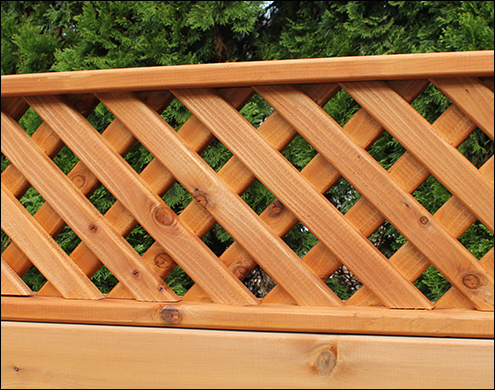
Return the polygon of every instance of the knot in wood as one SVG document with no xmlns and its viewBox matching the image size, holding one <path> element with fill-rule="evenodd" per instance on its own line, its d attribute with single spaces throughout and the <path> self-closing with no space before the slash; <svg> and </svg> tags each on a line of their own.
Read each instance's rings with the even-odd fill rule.
<svg viewBox="0 0 495 390">
<path fill-rule="evenodd" d="M 249 271 L 247 267 L 243 266 L 238 266 L 234 268 L 233 272 L 236 277 L 242 280 L 243 279 L 248 275 Z"/>
<path fill-rule="evenodd" d="M 181 319 L 182 316 L 180 311 L 177 308 L 173 307 L 166 306 L 161 309 L 160 315 L 161 319 L 166 323 L 173 324 L 178 323 Z"/>
<path fill-rule="evenodd" d="M 476 275 L 472 274 L 468 274 L 463 277 L 463 282 L 464 286 L 470 289 L 475 289 L 479 287 L 480 283 L 480 279 Z"/>
<path fill-rule="evenodd" d="M 159 206 L 154 209 L 153 215 L 155 220 L 155 221 L 161 225 L 167 226 L 171 226 L 174 223 L 175 219 L 173 212 L 166 207 L 164 206 Z"/>
<path fill-rule="evenodd" d="M 336 364 L 336 358 L 334 354 L 330 349 L 326 349 L 319 354 L 316 361 L 316 367 L 320 375 L 324 375 L 329 374 Z"/>
<path fill-rule="evenodd" d="M 83 188 L 86 183 L 86 176 L 84 173 L 80 172 L 77 172 L 69 176 L 69 177 L 72 181 L 79 189 Z"/>
<path fill-rule="evenodd" d="M 201 206 L 206 207 L 208 203 L 208 200 L 206 196 L 204 195 L 198 195 L 200 196 L 196 196 L 196 198 L 195 198 Z"/>
<path fill-rule="evenodd" d="M 271 214 L 276 216 L 282 212 L 284 208 L 284 205 L 277 199 L 275 199 L 270 206 Z"/>
<path fill-rule="evenodd" d="M 165 253 L 158 253 L 154 258 L 154 264 L 159 268 L 166 268 L 171 265 L 173 261 L 169 255 Z"/>
</svg>

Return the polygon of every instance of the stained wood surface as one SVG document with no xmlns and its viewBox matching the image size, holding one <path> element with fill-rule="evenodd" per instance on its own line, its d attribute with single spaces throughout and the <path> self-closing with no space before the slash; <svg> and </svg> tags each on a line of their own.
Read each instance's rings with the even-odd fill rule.
<svg viewBox="0 0 495 390">
<path fill-rule="evenodd" d="M 493 313 L 467 309 L 408 310 L 397 309 L 391 310 L 381 307 L 352 306 L 340 307 L 315 307 L 280 304 L 262 304 L 254 306 L 224 305 L 208 302 L 190 302 L 182 301 L 174 304 L 151 302 L 139 302 L 127 299 L 105 299 L 97 301 L 85 300 L 69 300 L 58 297 L 20 297 L 2 296 L 1 301 L 2 319 L 6 321 L 16 321 L 145 326 L 188 328 L 304 332 L 315 333 L 391 335 L 445 337 L 494 338 L 494 322 Z"/>
<path fill-rule="evenodd" d="M 35 295 L 31 290 L 19 276 L 10 266 L 4 259 L 2 255 L 1 260 L 1 295 L 17 295 L 24 296 Z"/>
<path fill-rule="evenodd" d="M 493 76 L 494 62 L 493 51 L 471 51 L 467 52 L 408 54 L 347 57 L 317 59 L 262 61 L 254 61 L 239 63 L 188 65 L 122 69 L 63 72 L 51 72 L 43 74 L 12 75 L 2 76 L 1 91 L 2 97 L 54 94 L 119 91 L 146 91 L 164 89 L 248 86 L 257 85 L 322 83 L 363 80 L 419 79 L 449 77 Z"/>
<path fill-rule="evenodd" d="M 181 388 L 487 388 L 493 385 L 493 340 L 440 339 L 374 336 L 307 335 L 290 333 L 245 332 L 131 327 L 21 323 L 2 322 L 2 388 Z M 163 346 L 174 353 L 164 353 Z"/>
<path fill-rule="evenodd" d="M 112 273 L 132 291 L 137 300 L 168 300 L 175 301 L 179 299 L 169 287 L 141 262 L 138 255 L 126 240 L 122 238 L 87 199 L 79 192 L 75 186 L 55 165 L 38 146 L 13 119 L 2 111 L 2 151 L 12 163 L 16 165 L 45 199 L 52 204 L 59 215 L 63 215 L 68 224 L 74 231 L 105 263 Z M 98 233 L 98 241 L 93 239 Z"/>
</svg>

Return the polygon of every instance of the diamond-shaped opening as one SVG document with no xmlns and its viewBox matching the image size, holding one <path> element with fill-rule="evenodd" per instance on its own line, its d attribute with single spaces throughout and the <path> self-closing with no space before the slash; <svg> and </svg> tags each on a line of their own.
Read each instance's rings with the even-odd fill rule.
<svg viewBox="0 0 495 390">
<path fill-rule="evenodd" d="M 151 236 L 142 226 L 138 224 L 133 230 L 126 238 L 127 242 L 132 246 L 137 253 L 141 256 L 144 254 L 155 241 Z"/>
<path fill-rule="evenodd" d="M 94 192 L 89 199 L 90 201 L 103 216 L 117 200 L 109 190 L 104 186 L 100 185 Z"/>
<path fill-rule="evenodd" d="M 251 273 L 244 278 L 243 283 L 256 297 L 260 299 L 264 297 L 275 287 L 276 283 L 260 266 L 256 266 L 251 272 Z"/>
<path fill-rule="evenodd" d="M 252 97 L 244 106 L 240 111 L 241 115 L 245 118 L 257 129 L 268 117 L 274 110 L 260 95 L 254 94 Z"/>
<path fill-rule="evenodd" d="M 220 257 L 224 252 L 234 241 L 230 234 L 220 225 L 217 223 L 213 228 L 204 235 L 202 239 L 204 243 L 208 246 L 217 257 Z"/>
<path fill-rule="evenodd" d="M 119 282 L 117 278 L 111 273 L 105 265 L 103 265 L 92 275 L 91 280 L 98 289 L 104 294 L 108 294 Z"/>
<path fill-rule="evenodd" d="M 479 221 L 477 221 L 472 225 L 463 233 L 459 239 L 462 245 L 464 245 L 469 252 L 475 256 L 478 260 L 485 256 L 490 249 L 494 247 L 494 235 Z"/>
<path fill-rule="evenodd" d="M 53 158 L 53 162 L 57 165 L 62 172 L 67 175 L 74 167 L 79 161 L 78 157 L 66 146 L 63 146 L 59 153 Z"/>
<path fill-rule="evenodd" d="M 10 244 L 12 242 L 9 236 L 1 229 L 0 238 L 1 247 L 1 251 L 0 253 L 3 253 L 4 251 Z"/>
<path fill-rule="evenodd" d="M 90 124 L 100 133 L 101 133 L 115 120 L 115 116 L 113 114 L 104 104 L 100 102 L 92 112 L 91 112 L 87 118 Z"/>
<path fill-rule="evenodd" d="M 412 107 L 416 109 L 422 116 L 432 124 L 436 121 L 441 114 L 450 106 L 451 102 L 445 95 L 436 88 L 433 84 L 429 84 L 425 90 L 416 98 L 412 104 Z"/>
<path fill-rule="evenodd" d="M 193 196 L 179 183 L 177 181 L 164 195 L 162 198 L 169 207 L 178 215 L 188 206 L 190 202 L 194 200 Z"/>
<path fill-rule="evenodd" d="M 393 255 L 405 244 L 406 240 L 399 232 L 394 226 L 387 221 L 385 221 L 374 233 L 369 236 L 369 239 L 373 244 L 385 257 L 389 258 Z"/>
<path fill-rule="evenodd" d="M 319 241 L 308 228 L 299 221 L 285 236 L 283 239 L 286 244 L 301 258 L 305 256 L 308 251 Z"/>
<path fill-rule="evenodd" d="M 345 300 L 349 299 L 362 285 L 358 278 L 343 264 L 339 269 L 332 274 L 325 282 L 340 299 Z"/>
<path fill-rule="evenodd" d="M 324 195 L 336 208 L 344 214 L 347 213 L 354 204 L 361 198 L 361 194 L 346 180 L 344 178 L 340 178 L 338 182 Z"/>
<path fill-rule="evenodd" d="M 170 274 L 166 279 L 165 277 L 165 282 L 177 295 L 181 296 L 185 295 L 190 288 L 194 285 L 194 282 L 184 270 L 178 265 Z"/>
<path fill-rule="evenodd" d="M 340 91 L 336 93 L 334 97 L 324 106 L 324 110 L 341 126 L 344 126 L 355 113 L 359 110 L 360 106 L 345 90 L 341 89 Z"/>
<path fill-rule="evenodd" d="M 43 121 L 41 117 L 35 112 L 33 108 L 29 107 L 25 114 L 20 118 L 18 122 L 19 124 L 27 133 L 30 137 L 35 132 L 42 123 Z"/>
<path fill-rule="evenodd" d="M 201 154 L 201 156 L 209 166 L 215 170 L 217 173 L 233 155 L 231 151 L 221 143 L 218 139 L 214 139 L 205 149 Z"/>
<path fill-rule="evenodd" d="M 441 207 L 450 199 L 452 195 L 442 183 L 438 181 L 435 177 L 429 176 L 427 180 L 420 185 L 413 193 L 414 198 L 420 203 L 432 214 L 433 214 Z"/>
<path fill-rule="evenodd" d="M 259 215 L 275 200 L 275 196 L 258 180 L 255 180 L 251 186 L 240 196 L 245 201 L 247 205 L 251 207 L 255 213 Z"/>
<path fill-rule="evenodd" d="M 31 186 L 22 197 L 20 200 L 20 202 L 27 210 L 31 215 L 35 214 L 43 204 L 45 201 L 43 197 Z"/>
<path fill-rule="evenodd" d="M 127 163 L 140 175 L 144 168 L 152 161 L 154 157 L 141 143 L 137 142 L 125 156 L 124 158 Z"/>
<path fill-rule="evenodd" d="M 426 270 L 414 283 L 414 284 L 430 301 L 435 302 L 443 296 L 452 286 L 450 282 L 433 266 L 429 266 Z"/>
<path fill-rule="evenodd" d="M 479 169 L 490 158 L 494 155 L 494 142 L 481 129 L 477 128 L 475 131 L 470 134 L 467 138 L 457 149 L 474 165 Z"/>
<path fill-rule="evenodd" d="M 190 118 L 192 114 L 187 108 L 184 104 L 177 99 L 174 99 L 168 107 L 162 112 L 161 116 L 175 131 L 179 130 L 186 121 Z"/>
<path fill-rule="evenodd" d="M 297 135 L 290 143 L 282 152 L 282 154 L 294 167 L 300 171 L 316 156 L 317 152 L 301 135 Z"/>
<path fill-rule="evenodd" d="M 6 169 L 9 164 L 10 166 L 10 162 L 3 154 L 3 152 L 0 156 L 1 172 L 3 173 L 5 169 Z"/>
<path fill-rule="evenodd" d="M 36 292 L 40 290 L 44 285 L 47 281 L 47 280 L 39 270 L 34 266 L 33 266 L 29 268 L 29 270 L 22 276 L 22 280 L 30 287 L 33 292 Z"/>
<path fill-rule="evenodd" d="M 383 167 L 387 170 L 406 152 L 406 149 L 389 133 L 385 131 L 368 149 L 368 153 Z"/>
</svg>

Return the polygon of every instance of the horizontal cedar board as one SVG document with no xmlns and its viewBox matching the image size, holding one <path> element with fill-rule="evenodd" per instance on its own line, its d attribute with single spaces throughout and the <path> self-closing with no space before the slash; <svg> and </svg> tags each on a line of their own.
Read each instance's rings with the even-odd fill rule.
<svg viewBox="0 0 495 390">
<path fill-rule="evenodd" d="M 207 302 L 196 302 L 184 301 L 174 304 L 162 304 L 155 302 L 140 302 L 124 299 L 105 299 L 97 301 L 83 300 L 76 301 L 55 297 L 19 297 L 1 296 L 1 309 L 2 321 L 52 322 L 90 324 L 219 329 L 327 333 L 364 334 L 407 336 L 459 337 L 480 338 L 494 338 L 494 313 L 463 309 L 407 310 L 397 309 L 391 310 L 380 307 L 308 307 L 280 304 L 263 304 L 255 306 L 224 305 Z"/>
<path fill-rule="evenodd" d="M 490 76 L 494 74 L 494 55 L 493 51 L 404 54 L 308 59 L 189 65 L 66 72 L 1 76 L 1 97 L 37 95 L 122 91 L 218 87 L 248 86 L 255 85 L 315 83 L 326 83 L 344 81 L 382 80 L 453 77 Z"/>
<path fill-rule="evenodd" d="M 287 333 L 246 332 L 111 326 L 93 326 L 58 324 L 2 322 L 2 388 L 277 388 L 490 388 L 493 384 L 493 340 L 436 339 L 376 336 L 361 336 L 311 335 Z"/>
</svg>

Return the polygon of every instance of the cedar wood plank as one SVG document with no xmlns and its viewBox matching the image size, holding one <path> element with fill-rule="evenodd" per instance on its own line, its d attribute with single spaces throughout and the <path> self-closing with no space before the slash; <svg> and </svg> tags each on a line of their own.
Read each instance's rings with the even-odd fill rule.
<svg viewBox="0 0 495 390">
<path fill-rule="evenodd" d="M 333 164 L 350 183 L 378 210 L 454 285 L 480 310 L 493 310 L 493 278 L 480 266 L 478 261 L 456 240 L 452 238 L 419 202 L 407 192 L 401 189 L 384 169 L 367 153 L 346 136 L 339 125 L 297 87 L 291 86 L 261 86 L 255 88 L 265 100 L 287 120 L 320 153 Z M 472 275 L 480 281 L 476 288 L 467 287 L 462 280 L 468 275 Z M 352 266 L 348 266 L 359 279 L 363 281 Z M 489 182 L 473 167 L 476 172 L 490 186 Z M 403 103 L 412 109 L 406 101 L 399 97 Z M 383 84 L 382 88 L 391 89 Z M 365 109 L 368 107 L 360 103 Z"/>
<path fill-rule="evenodd" d="M 97 94 L 98 98 L 131 130 L 140 141 L 173 175 L 191 194 L 197 198 L 214 217 L 259 263 L 279 283 L 286 288 L 296 302 L 301 305 L 330 306 L 343 305 L 340 300 L 321 280 L 302 264 L 300 260 L 281 239 L 272 232 L 244 202 L 239 196 L 227 186 L 195 151 L 191 149 L 159 115 L 153 112 L 132 93 L 121 92 Z"/>
<path fill-rule="evenodd" d="M 175 214 L 162 199 L 155 195 L 148 186 L 133 169 L 128 166 L 123 159 L 89 123 L 82 115 L 57 96 L 26 97 L 31 107 L 45 120 L 71 150 L 75 153 L 126 208 L 147 231 L 169 251 L 193 280 L 200 284 L 215 302 L 229 304 L 257 304 L 258 300 L 250 292 L 227 268 L 200 239 L 178 221 Z M 163 281 L 139 257 L 141 266 L 155 279 L 160 280 L 160 284 L 154 287 L 159 294 L 159 285 L 164 285 Z M 156 111 L 147 108 L 156 115 Z"/>
<path fill-rule="evenodd" d="M 8 235 L 27 255 L 46 279 L 51 281 L 64 298 L 75 299 L 102 299 L 103 295 L 89 279 L 72 261 L 68 256 L 58 245 L 51 236 L 47 235 L 39 224 L 2 183 L 1 188 L 2 203 L 1 214 L 2 228 Z M 10 131 L 4 127 L 5 124 L 2 117 L 2 133 Z M 3 257 L 2 259 L 2 275 L 3 271 Z M 6 140 L 2 136 L 2 143 Z"/>
<path fill-rule="evenodd" d="M 340 258 L 352 264 L 352 268 L 363 283 L 373 286 L 373 289 L 387 307 L 403 308 L 410 307 L 431 308 L 431 303 L 408 281 L 404 279 L 368 241 L 346 222 L 341 213 L 334 208 L 321 194 L 314 190 L 295 168 L 286 162 L 279 152 L 272 149 L 254 130 L 251 124 L 212 90 L 198 90 L 176 90 L 172 91 L 186 107 L 206 125 L 215 136 L 235 154 L 256 176 L 287 207 L 328 247 Z M 315 105 L 321 109 L 315 102 L 305 95 Z M 354 245 L 346 245 L 351 239 Z M 237 129 L 234 133 L 229 129 Z"/>
<path fill-rule="evenodd" d="M 140 258 L 127 241 L 119 235 L 116 231 L 65 175 L 59 170 L 53 162 L 12 118 L 2 111 L 2 152 L 22 173 L 38 191 L 46 201 L 50 202 L 59 215 L 62 215 L 72 229 L 106 265 L 114 275 L 127 285 L 137 300 L 175 301 L 179 299 L 170 288 L 140 261 Z"/>
</svg>

